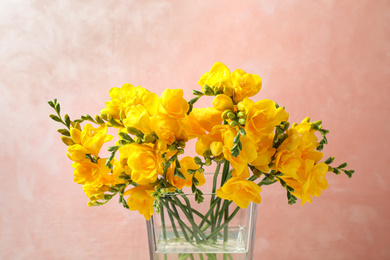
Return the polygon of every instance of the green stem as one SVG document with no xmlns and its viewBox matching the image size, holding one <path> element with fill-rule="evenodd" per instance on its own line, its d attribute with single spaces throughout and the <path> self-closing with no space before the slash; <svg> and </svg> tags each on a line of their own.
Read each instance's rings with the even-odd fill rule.
<svg viewBox="0 0 390 260">
<path fill-rule="evenodd" d="M 207 220 L 208 216 L 213 212 L 215 205 L 219 202 L 220 202 L 221 199 L 219 198 L 220 197 L 216 198 L 212 205 L 211 205 L 209 210 L 208 211 L 204 216 L 204 217 L 199 225 L 200 229 L 202 227 Z M 213 223 L 213 220 L 215 219 L 211 219 L 211 223 Z"/>
<path fill-rule="evenodd" d="M 187 226 L 180 218 L 176 210 L 176 213 L 174 212 L 169 208 L 166 209 L 176 218 L 176 219 L 182 227 L 183 232 L 185 227 L 191 234 L 193 232 L 192 229 Z M 166 207 L 167 207 L 167 203 L 163 201 L 162 197 L 160 200 L 160 202 Z M 188 236 L 186 236 L 186 239 L 189 240 Z"/>
<path fill-rule="evenodd" d="M 213 181 L 212 196 L 210 202 L 210 210 L 212 207 L 213 202 L 214 204 L 215 198 L 216 188 L 217 182 L 217 178 L 221 167 L 221 163 L 218 163 L 214 174 Z M 214 211 L 212 210 L 210 215 L 211 225 L 211 232 L 213 232 L 215 228 L 215 224 Z"/>
<path fill-rule="evenodd" d="M 185 237 L 186 241 L 190 241 L 189 237 L 186 231 L 185 230 L 184 226 L 179 221 L 179 224 L 183 233 L 184 237 Z M 178 216 L 179 216 L 178 212 L 175 206 L 172 202 L 171 200 L 172 205 L 172 209 L 173 209 L 175 215 Z"/>
<path fill-rule="evenodd" d="M 226 225 L 224 229 L 224 242 L 227 242 L 228 240 L 228 225 Z M 227 218 L 228 220 L 229 210 L 229 203 L 228 203 L 225 209 L 225 220 L 224 220 L 226 224 Z"/>
<path fill-rule="evenodd" d="M 207 236 L 207 240 L 208 239 L 214 236 L 227 225 L 228 225 L 228 224 L 234 217 L 240 209 L 238 206 L 227 219 L 222 225 L 217 228 L 216 229 L 214 232 Z"/>
<path fill-rule="evenodd" d="M 229 172 L 230 164 L 230 162 L 226 160 L 224 164 L 223 170 L 222 173 L 221 183 L 220 187 L 224 186 L 223 185 L 227 180 L 227 176 Z"/>
<path fill-rule="evenodd" d="M 164 212 L 164 207 L 162 206 L 160 206 L 160 214 L 162 225 L 163 239 L 166 239 L 167 238 L 166 233 L 165 219 Z"/>
<path fill-rule="evenodd" d="M 199 237 L 195 234 L 198 233 L 201 238 L 205 241 L 207 241 L 206 237 L 194 221 L 192 211 L 192 209 L 188 199 L 186 196 L 183 196 L 183 199 L 187 202 L 187 206 L 183 205 L 177 197 L 174 197 L 174 200 L 178 202 L 180 207 L 193 227 L 194 231 L 194 233 L 193 233 L 196 240 L 200 242 Z M 188 209 L 188 213 L 187 211 L 186 209 Z"/>
<path fill-rule="evenodd" d="M 171 222 L 174 233 L 177 239 L 178 237 L 179 239 L 179 235 L 174 221 L 172 214 L 168 214 Z M 167 208 L 169 208 L 169 204 L 168 203 Z"/>
</svg>

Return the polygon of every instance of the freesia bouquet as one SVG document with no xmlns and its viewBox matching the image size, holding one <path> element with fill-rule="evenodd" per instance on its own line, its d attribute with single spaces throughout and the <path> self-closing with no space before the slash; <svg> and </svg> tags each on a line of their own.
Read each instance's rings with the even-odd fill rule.
<svg viewBox="0 0 390 260">
<path fill-rule="evenodd" d="M 94 116 L 86 115 L 72 121 L 67 114 L 62 118 L 60 114 L 60 105 L 56 99 L 48 102 L 58 115 L 49 115 L 52 119 L 63 124 L 66 128 L 58 130 L 62 140 L 68 147 L 67 157 L 73 161 L 74 181 L 82 186 L 85 193 L 89 199 L 88 206 L 101 206 L 117 195 L 125 208 L 137 211 L 149 220 L 154 212 L 165 206 L 173 216 L 176 212 L 168 203 L 184 209 L 187 213 L 191 212 L 190 205 L 177 200 L 175 195 L 188 193 L 185 187 L 194 194 L 196 202 L 201 203 L 205 197 L 200 187 L 206 183 L 204 172 L 213 164 L 215 171 L 211 193 L 213 197 L 209 203 L 213 208 L 206 217 L 213 217 L 203 224 L 214 225 L 214 231 L 224 221 L 219 221 L 226 212 L 226 205 L 236 204 L 240 208 L 246 208 L 251 202 L 260 203 L 261 186 L 277 183 L 285 188 L 289 204 L 294 204 L 299 197 L 302 205 L 312 201 L 312 196 L 318 196 L 329 186 L 325 177 L 328 171 L 338 174 L 344 171 L 350 178 L 354 170 L 345 170 L 346 162 L 338 166 L 330 166 L 335 157 L 329 158 L 321 162 L 323 155 L 321 151 L 327 142 L 326 135 L 329 131 L 322 127 L 322 121 L 311 122 L 307 117 L 302 122 L 292 124 L 288 122 L 289 115 L 284 108 L 271 100 L 252 101 L 250 98 L 258 93 L 262 86 L 261 77 L 238 69 L 231 73 L 224 64 L 218 62 L 198 80 L 201 90 L 193 90 L 194 98 L 188 101 L 183 99 L 183 89 L 166 89 L 160 97 L 144 88 L 126 84 L 119 88 L 113 88 L 109 91 L 110 99 L 98 115 Z M 114 137 L 107 134 L 107 127 L 117 128 L 118 138 L 114 144 L 108 148 L 109 154 L 108 158 L 102 158 L 98 155 L 104 143 L 112 141 Z M 205 108 L 195 108 L 194 104 L 203 96 L 213 96 L 212 106 Z M 184 156 L 186 144 L 190 139 L 196 139 L 195 150 L 198 156 Z M 186 228 L 177 220 L 182 228 L 195 233 L 196 243 L 203 239 L 209 240 L 213 235 L 204 236 L 197 228 Z M 96 127 L 88 123 L 82 126 L 85 121 L 91 121 Z"/>
</svg>

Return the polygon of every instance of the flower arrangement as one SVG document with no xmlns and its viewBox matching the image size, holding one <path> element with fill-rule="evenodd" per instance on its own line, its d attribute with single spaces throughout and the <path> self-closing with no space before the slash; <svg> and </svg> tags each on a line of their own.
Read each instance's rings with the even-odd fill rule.
<svg viewBox="0 0 390 260">
<path fill-rule="evenodd" d="M 176 200 L 175 194 L 185 194 L 187 189 L 191 190 L 197 202 L 200 203 L 205 199 L 201 187 L 206 181 L 204 173 L 213 163 L 216 167 L 212 191 L 213 197 L 209 205 L 215 205 L 208 225 L 214 225 L 224 213 L 227 218 L 225 205 L 235 204 L 238 208 L 247 208 L 250 203 L 261 203 L 261 186 L 278 183 L 285 188 L 289 204 L 294 204 L 299 197 L 302 205 L 312 201 L 313 196 L 317 197 L 329 186 L 325 177 L 328 171 L 338 174 L 343 171 L 350 178 L 354 171 L 346 170 L 347 162 L 337 166 L 330 166 L 335 157 L 331 157 L 321 162 L 323 155 L 321 151 L 327 142 L 326 135 L 329 131 L 322 127 L 322 121 L 311 122 L 307 117 L 302 122 L 292 124 L 288 122 L 289 115 L 284 108 L 271 100 L 252 101 L 250 98 L 258 93 L 262 86 L 262 79 L 257 75 L 247 73 L 239 68 L 232 72 L 223 64 L 217 61 L 208 72 L 204 73 L 198 82 L 202 90 L 193 90 L 194 98 L 188 101 L 183 98 L 183 91 L 179 89 L 166 89 L 160 97 L 144 88 L 126 84 L 119 88 L 113 88 L 109 91 L 110 99 L 98 115 L 94 116 L 86 115 L 72 121 L 67 113 L 63 118 L 60 114 L 60 105 L 56 99 L 48 103 L 55 110 L 57 115 L 49 115 L 52 119 L 63 124 L 66 128 L 58 130 L 62 140 L 68 147 L 67 157 L 73 161 L 74 181 L 82 186 L 85 193 L 89 199 L 88 206 L 99 206 L 105 204 L 115 196 L 119 196 L 119 202 L 126 208 L 140 213 L 148 220 L 165 205 L 172 215 L 176 213 L 167 205 L 169 201 L 189 211 L 191 206 Z M 118 140 L 108 148 L 109 154 L 108 158 L 102 158 L 98 155 L 104 143 L 112 141 L 114 137 L 107 134 L 107 127 L 117 128 Z M 212 106 L 205 108 L 195 108 L 194 104 L 203 96 L 213 96 Z M 190 139 L 196 139 L 196 152 L 198 156 L 184 156 L 186 144 Z M 96 127 L 88 123 L 81 127 L 86 120 L 92 122 Z M 219 200 L 223 200 L 228 203 L 215 203 Z M 220 185 L 217 184 L 217 176 L 220 180 Z M 199 234 L 198 239 L 206 238 Z M 189 228 L 194 232 L 198 229 Z"/>
</svg>

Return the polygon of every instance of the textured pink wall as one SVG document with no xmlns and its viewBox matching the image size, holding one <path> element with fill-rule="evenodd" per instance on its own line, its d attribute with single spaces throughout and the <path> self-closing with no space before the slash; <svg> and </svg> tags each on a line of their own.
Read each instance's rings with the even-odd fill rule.
<svg viewBox="0 0 390 260">
<path fill-rule="evenodd" d="M 66 148 L 55 131 L 59 126 L 47 118 L 51 110 L 45 101 L 58 97 L 63 108 L 73 117 L 86 113 L 96 114 L 108 99 L 108 89 L 128 82 L 145 87 L 159 94 L 166 88 L 184 88 L 186 98 L 191 98 L 191 90 L 198 88 L 196 81 L 216 61 L 223 61 L 230 69 L 241 68 L 248 72 L 259 74 L 263 80 L 263 89 L 257 98 L 270 98 L 287 107 L 293 122 L 308 116 L 315 120 L 322 119 L 325 127 L 331 130 L 326 156 L 335 155 L 337 163 L 348 161 L 357 172 L 352 179 L 328 174 L 329 187 L 313 204 L 289 206 L 281 187 L 264 187 L 258 214 L 255 259 L 389 259 L 390 220 L 388 164 L 390 160 L 388 139 L 390 103 L 390 1 L 384 1 L 225 1 L 135 1 L 52 1 L 2 0 L 0 5 L 0 112 L 2 120 L 0 142 L 1 169 L 0 182 L 0 259 L 148 259 L 146 230 L 143 217 L 134 212 L 128 212 L 115 202 L 99 208 L 89 208 L 81 187 L 73 182 L 71 163 L 65 156 Z"/>
</svg>

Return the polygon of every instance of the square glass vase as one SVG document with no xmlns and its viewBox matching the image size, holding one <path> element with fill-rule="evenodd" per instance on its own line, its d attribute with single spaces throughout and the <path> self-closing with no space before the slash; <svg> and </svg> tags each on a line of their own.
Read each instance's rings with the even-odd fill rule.
<svg viewBox="0 0 390 260">
<path fill-rule="evenodd" d="M 177 194 L 164 197 L 160 199 L 160 206 L 159 213 L 155 212 L 147 224 L 150 258 L 152 260 L 162 259 L 167 260 L 179 259 L 182 260 L 189 259 L 193 260 L 200 259 L 225 259 L 246 260 L 253 259 L 253 249 L 255 237 L 257 210 L 257 204 L 252 203 L 246 208 L 240 208 L 234 203 L 230 201 L 221 199 L 214 194 L 203 194 L 204 200 L 201 204 L 195 200 L 195 194 Z"/>
</svg>

